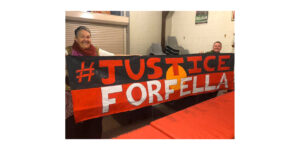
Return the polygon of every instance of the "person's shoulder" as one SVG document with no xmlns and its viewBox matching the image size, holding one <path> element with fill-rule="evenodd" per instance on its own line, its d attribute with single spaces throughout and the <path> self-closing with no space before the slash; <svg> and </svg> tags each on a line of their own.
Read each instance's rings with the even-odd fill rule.
<svg viewBox="0 0 300 150">
<path fill-rule="evenodd" d="M 207 52 L 205 53 L 207 54 L 213 54 L 215 52 L 212 50 Z"/>
</svg>

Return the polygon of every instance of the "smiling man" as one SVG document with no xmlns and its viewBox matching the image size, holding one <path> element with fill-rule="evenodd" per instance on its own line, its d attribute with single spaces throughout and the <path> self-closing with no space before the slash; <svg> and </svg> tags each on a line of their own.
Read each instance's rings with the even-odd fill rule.
<svg viewBox="0 0 300 150">
<path fill-rule="evenodd" d="M 220 53 L 220 52 L 222 48 L 222 43 L 219 41 L 215 41 L 217 42 L 214 42 L 213 46 L 213 50 L 212 50 L 206 53 Z"/>
</svg>

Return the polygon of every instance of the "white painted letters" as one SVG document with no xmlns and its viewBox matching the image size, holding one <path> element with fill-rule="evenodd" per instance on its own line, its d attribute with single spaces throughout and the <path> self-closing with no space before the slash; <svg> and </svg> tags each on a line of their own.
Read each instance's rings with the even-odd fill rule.
<svg viewBox="0 0 300 150">
<path fill-rule="evenodd" d="M 134 83 L 132 84 L 128 87 L 128 88 L 126 92 L 127 99 L 129 102 L 131 104 L 135 106 L 138 106 L 144 102 L 147 96 L 146 88 L 140 83 Z M 136 87 L 138 87 L 141 91 L 141 99 L 136 101 L 132 96 L 132 90 Z"/>
<path fill-rule="evenodd" d="M 152 81 L 147 81 L 148 92 L 149 100 L 149 104 L 152 103 L 153 103 L 153 96 L 155 95 L 157 96 L 157 100 L 160 101 L 164 100 L 163 99 L 162 96 L 158 93 L 161 88 L 161 84 L 158 80 L 154 80 Z M 156 85 L 156 89 L 154 90 L 152 89 L 152 85 Z"/>
<path fill-rule="evenodd" d="M 116 99 L 114 98 L 109 99 L 108 96 L 109 94 L 118 92 L 122 92 L 122 86 L 120 85 L 115 85 L 117 86 L 113 86 L 101 87 L 102 99 L 102 113 L 105 113 L 109 111 L 109 106 L 110 104 L 114 104 L 116 103 Z"/>
</svg>

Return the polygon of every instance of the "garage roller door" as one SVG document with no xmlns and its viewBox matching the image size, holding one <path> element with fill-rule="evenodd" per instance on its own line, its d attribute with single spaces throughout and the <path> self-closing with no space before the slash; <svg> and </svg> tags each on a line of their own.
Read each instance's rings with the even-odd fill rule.
<svg viewBox="0 0 300 150">
<path fill-rule="evenodd" d="M 73 44 L 75 35 L 74 34 L 74 30 L 79 26 L 84 26 L 88 27 L 91 31 L 92 37 L 92 44 L 95 46 L 115 54 L 125 54 L 125 49 L 126 45 L 125 44 L 126 42 L 124 38 L 125 36 L 125 30 L 126 28 L 124 26 L 112 25 L 97 23 L 86 23 L 75 21 L 68 21 L 67 19 L 66 24 L 66 46 L 70 46 Z"/>
</svg>

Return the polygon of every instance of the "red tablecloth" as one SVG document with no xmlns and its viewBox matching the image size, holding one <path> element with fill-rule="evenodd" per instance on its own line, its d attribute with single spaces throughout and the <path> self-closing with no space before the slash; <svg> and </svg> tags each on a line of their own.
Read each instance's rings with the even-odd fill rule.
<svg viewBox="0 0 300 150">
<path fill-rule="evenodd" d="M 116 139 L 170 139 L 170 137 L 169 137 L 163 133 L 153 127 L 149 125 L 146 126 L 141 128 L 140 128 L 128 133 L 118 136 Z"/>
<path fill-rule="evenodd" d="M 147 126 L 117 137 L 119 139 L 163 139 L 167 138 L 182 139 L 230 139 L 234 138 L 234 92 L 231 92 L 206 101 L 195 105 L 152 122 Z"/>
<path fill-rule="evenodd" d="M 188 108 L 165 117 L 149 123 L 156 128 L 162 131 L 169 136 L 176 139 L 229 139 L 234 138 L 234 92 L 231 92 L 206 101 Z"/>
</svg>

